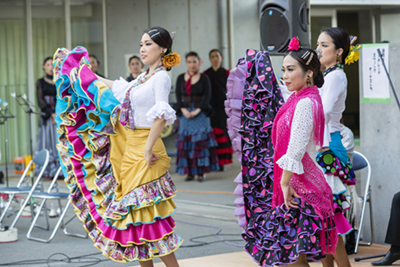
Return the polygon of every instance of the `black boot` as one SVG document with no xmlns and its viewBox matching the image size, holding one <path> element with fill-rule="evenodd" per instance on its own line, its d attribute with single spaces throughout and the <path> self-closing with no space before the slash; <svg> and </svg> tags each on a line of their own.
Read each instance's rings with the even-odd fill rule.
<svg viewBox="0 0 400 267">
<path fill-rule="evenodd" d="M 371 263 L 372 265 L 377 266 L 383 266 L 390 265 L 394 262 L 400 259 L 400 252 L 392 253 L 394 252 L 389 251 L 384 258 L 378 261 L 372 262 Z"/>
</svg>

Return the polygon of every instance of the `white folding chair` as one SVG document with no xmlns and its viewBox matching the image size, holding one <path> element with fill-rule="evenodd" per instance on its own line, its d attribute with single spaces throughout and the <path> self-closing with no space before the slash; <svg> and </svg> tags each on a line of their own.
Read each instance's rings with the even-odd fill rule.
<svg viewBox="0 0 400 267">
<path fill-rule="evenodd" d="M 64 223 L 64 217 L 71 203 L 69 199 L 69 193 L 65 193 L 59 192 L 57 183 L 57 179 L 61 172 L 61 167 L 60 167 L 54 177 L 47 191 L 48 192 L 34 192 L 32 195 L 33 198 L 41 198 L 42 202 L 39 208 L 36 212 L 35 216 L 28 231 L 27 236 L 28 239 L 41 242 L 48 243 L 53 239 L 58 229 L 62 226 L 65 235 L 83 238 L 88 238 L 87 232 L 85 235 L 70 233 L 67 230 L 66 226 L 70 221 L 76 217 L 75 215 L 66 223 Z M 44 207 L 46 211 L 46 206 L 45 204 L 47 200 L 57 200 L 61 213 L 59 218 L 53 231 L 48 239 L 43 239 L 31 236 L 33 230 L 40 215 L 41 211 Z M 66 199 L 67 203 L 63 209 L 61 207 L 61 199 Z M 46 212 L 46 222 L 49 226 L 49 219 Z"/>
<path fill-rule="evenodd" d="M 0 193 L 11 195 L 7 204 L 2 213 L 0 217 L 0 223 L 2 222 L 6 214 L 9 209 L 14 198 L 16 194 L 27 194 L 27 195 L 18 212 L 14 220 L 9 228 L 14 228 L 14 227 L 31 197 L 34 191 L 42 191 L 43 189 L 42 183 L 38 188 L 39 183 L 41 183 L 41 179 L 44 172 L 48 164 L 49 160 L 49 153 L 45 148 L 38 153 L 34 157 L 29 163 L 21 177 L 16 187 L 10 187 L 0 188 Z M 42 166 L 42 168 L 38 176 L 36 176 L 32 185 L 29 185 L 29 177 L 26 176 L 31 167 L 33 163 Z M 48 230 L 49 225 L 45 226 L 45 227 L 37 225 L 39 227 Z M 31 211 L 33 215 L 33 207 L 34 206 L 30 205 Z"/>
<path fill-rule="evenodd" d="M 354 253 L 357 253 L 359 245 L 371 246 L 374 242 L 374 237 L 373 218 L 372 214 L 371 195 L 371 187 L 370 183 L 371 175 L 371 166 L 367 158 L 362 154 L 360 152 L 354 151 L 353 160 L 353 170 L 356 171 L 366 168 L 368 173 L 365 182 L 365 188 L 364 195 L 360 196 L 363 200 L 360 222 L 358 232 L 356 238 L 356 244 L 355 248 Z M 360 236 L 363 224 L 363 222 L 367 201 L 369 205 L 370 218 L 371 242 L 360 242 Z"/>
</svg>

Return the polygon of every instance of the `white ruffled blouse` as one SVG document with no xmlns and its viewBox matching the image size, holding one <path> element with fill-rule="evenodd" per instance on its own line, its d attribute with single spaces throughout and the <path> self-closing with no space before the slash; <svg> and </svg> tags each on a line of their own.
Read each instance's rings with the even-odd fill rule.
<svg viewBox="0 0 400 267">
<path fill-rule="evenodd" d="M 170 78 L 166 71 L 163 70 L 158 72 L 144 83 L 133 87 L 130 94 L 131 106 L 134 118 L 134 125 L 138 127 L 150 127 L 156 118 L 162 118 L 166 119 L 166 125 L 172 124 L 176 118 L 176 111 L 168 104 L 171 84 Z M 136 79 L 128 83 L 128 82 L 120 76 L 120 79 L 114 81 L 112 89 L 114 95 L 119 102 L 122 103 L 125 97 L 127 90 L 133 86 L 136 82 Z M 143 73 L 136 78 L 139 79 L 145 74 Z"/>
<path fill-rule="evenodd" d="M 281 157 L 276 163 L 284 170 L 290 171 L 297 174 L 303 174 L 304 172 L 303 165 L 301 161 L 306 151 L 315 164 L 320 168 L 320 167 L 315 160 L 317 147 L 313 139 L 313 104 L 311 98 L 304 98 L 299 101 L 296 106 L 295 111 L 292 122 L 289 145 L 286 154 Z"/>
</svg>

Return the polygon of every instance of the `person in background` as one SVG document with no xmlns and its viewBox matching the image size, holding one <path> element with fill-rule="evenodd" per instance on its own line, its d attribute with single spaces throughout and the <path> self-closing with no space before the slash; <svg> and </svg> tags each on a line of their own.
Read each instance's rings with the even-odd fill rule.
<svg viewBox="0 0 400 267">
<path fill-rule="evenodd" d="M 57 141 L 56 123 L 55 120 L 56 114 L 55 110 L 56 104 L 56 87 L 53 80 L 53 64 L 52 66 L 53 58 L 51 57 L 46 57 L 43 62 L 43 69 L 45 73 L 44 77 L 37 80 L 36 85 L 36 92 L 38 104 L 41 110 L 42 114 L 39 121 L 39 127 L 38 131 L 36 153 L 37 153 L 43 149 L 47 149 L 50 157 L 48 165 L 42 176 L 44 177 L 53 178 L 59 167 L 59 160 L 56 147 Z M 34 173 L 39 174 L 42 166 L 36 165 Z"/>
<path fill-rule="evenodd" d="M 100 66 L 100 62 L 96 56 L 97 55 L 91 54 L 89 55 L 90 63 L 91 67 L 93 72 L 97 75 L 104 78 L 104 76 L 98 73 L 98 67 Z"/>
<path fill-rule="evenodd" d="M 177 148 L 176 172 L 182 175 L 187 174 L 185 181 L 189 181 L 193 180 L 195 175 L 199 175 L 197 180 L 201 182 L 205 180 L 205 173 L 219 170 L 218 159 L 216 149 L 217 145 L 209 117 L 213 114 L 213 110 L 210 105 L 211 85 L 208 76 L 200 73 L 200 56 L 195 52 L 189 52 L 186 57 L 187 72 L 178 76 L 176 84 L 177 110 L 177 114 L 179 117 L 179 127 L 177 140 L 176 144 Z"/>
<path fill-rule="evenodd" d="M 130 82 L 134 80 L 139 76 L 142 71 L 143 67 L 144 69 L 144 65 L 143 63 L 139 57 L 135 55 L 129 58 L 129 60 L 128 65 L 131 73 L 130 74 L 126 79 L 127 82 Z"/>
<path fill-rule="evenodd" d="M 226 99 L 226 94 L 227 90 L 226 87 L 227 79 L 229 75 L 229 71 L 221 67 L 222 59 L 223 59 L 221 51 L 217 49 L 212 49 L 209 53 L 209 58 L 212 66 L 204 72 L 209 78 L 211 82 L 211 93 L 210 104 L 215 112 L 210 118 L 212 128 L 218 144 L 217 150 L 219 167 L 220 171 L 225 171 L 225 165 L 232 163 L 232 156 L 233 152 L 231 143 L 227 131 L 227 116 L 225 112 L 225 107 L 224 103 Z"/>
</svg>

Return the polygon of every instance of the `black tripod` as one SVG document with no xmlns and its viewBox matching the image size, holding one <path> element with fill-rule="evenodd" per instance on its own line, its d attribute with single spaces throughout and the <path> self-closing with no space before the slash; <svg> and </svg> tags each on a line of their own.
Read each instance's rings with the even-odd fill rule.
<svg viewBox="0 0 400 267">
<path fill-rule="evenodd" d="M 5 139 L 5 157 L 6 175 L 5 173 L 6 181 L 6 186 L 9 187 L 8 167 L 8 163 L 9 139 L 9 125 L 7 122 L 8 119 L 15 118 L 8 110 L 8 105 L 6 102 L 2 102 L 1 104 L 3 108 L 0 108 L 0 125 L 5 125 L 5 132 L 6 130 Z"/>
<path fill-rule="evenodd" d="M 35 105 L 28 100 L 26 94 L 19 95 L 14 92 L 15 93 L 11 93 L 11 96 L 16 99 L 16 101 L 24 110 L 26 114 L 27 112 L 29 119 L 29 126 L 30 146 L 30 154 L 33 158 L 34 155 L 33 150 L 32 129 L 31 114 L 38 115 L 44 115 L 44 113 L 37 111 L 38 109 Z M 31 175 L 32 179 L 32 183 L 33 181 L 33 175 Z"/>
</svg>

